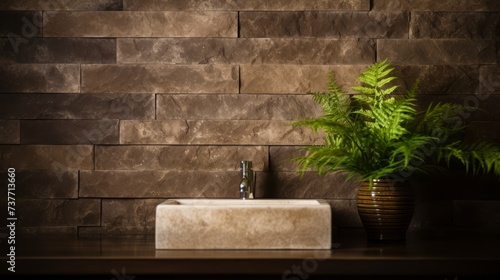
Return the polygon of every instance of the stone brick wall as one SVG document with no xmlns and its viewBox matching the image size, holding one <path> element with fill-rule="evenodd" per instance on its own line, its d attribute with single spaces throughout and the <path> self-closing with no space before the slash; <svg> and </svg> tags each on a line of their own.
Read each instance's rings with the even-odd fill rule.
<svg viewBox="0 0 500 280">
<path fill-rule="evenodd" d="M 319 115 L 320 110 L 306 93 L 325 89 L 327 72 L 332 70 L 341 84 L 353 84 L 357 75 L 371 63 L 388 58 L 396 67 L 404 89 L 420 78 L 421 84 L 420 99 L 423 104 L 442 100 L 482 107 L 486 111 L 464 112 L 464 120 L 471 124 L 467 135 L 469 139 L 485 138 L 500 141 L 500 1 L 362 0 L 98 0 L 1 0 L 0 5 L 0 178 L 5 178 L 8 167 L 17 169 L 16 203 L 19 229 L 26 232 L 63 232 L 85 234 L 134 233 L 154 233 L 154 207 L 168 197 L 238 197 L 239 160 L 252 160 L 257 173 L 257 196 L 269 198 L 324 198 L 332 203 L 334 225 L 338 227 L 361 227 L 355 206 L 356 182 L 344 183 L 344 174 L 330 174 L 321 178 L 312 171 L 300 177 L 291 158 L 302 155 L 301 146 L 322 142 L 318 135 L 291 125 L 294 120 Z M 500 184 L 491 177 L 472 178 L 457 172 L 413 179 L 419 200 L 413 226 L 422 228 L 445 227 L 500 227 Z M 6 197 L 6 182 L 0 189 L 1 197 Z"/>
</svg>

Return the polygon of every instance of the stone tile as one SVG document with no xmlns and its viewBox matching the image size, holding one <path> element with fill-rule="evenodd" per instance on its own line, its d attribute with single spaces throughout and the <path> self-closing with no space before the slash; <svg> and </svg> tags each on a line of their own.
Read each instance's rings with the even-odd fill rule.
<svg viewBox="0 0 500 280">
<path fill-rule="evenodd" d="M 370 64 L 374 62 L 375 56 L 375 42 L 370 39 L 341 39 L 291 38 L 263 38 L 253 39 L 243 38 L 239 39 L 233 38 L 163 38 L 159 39 L 143 38 L 134 38 L 130 39 L 118 39 L 118 62 L 123 63 L 152 63 L 187 64 L 316 64 L 320 65 L 327 64 Z"/>
<path fill-rule="evenodd" d="M 157 119 L 177 119 L 182 120 L 186 119 L 195 120 L 296 120 L 319 116 L 322 112 L 321 107 L 315 103 L 310 95 L 266 95 L 262 94 L 256 95 L 226 95 L 228 94 L 218 95 L 213 94 L 205 95 L 196 95 L 189 94 L 185 95 L 157 95 Z"/>
<path fill-rule="evenodd" d="M 102 204 L 102 221 L 101 226 L 105 228 L 122 228 L 121 233 L 140 232 L 144 234 L 149 233 L 154 233 L 156 212 L 156 206 L 166 200 L 164 199 L 103 199 Z M 134 216 L 130 214 L 134 212 Z"/>
<path fill-rule="evenodd" d="M 0 120 L 0 144 L 20 144 L 20 122 L 15 120 Z"/>
<path fill-rule="evenodd" d="M 491 200 L 497 200 L 500 196 L 500 187 L 499 189 L 500 182 L 499 178 L 492 173 L 486 174 L 480 173 L 478 174 L 466 173 L 465 168 L 461 167 L 460 173 L 458 172 L 453 172 L 454 178 L 446 183 L 452 184 L 450 194 L 454 200 L 482 200 L 486 201 Z"/>
<path fill-rule="evenodd" d="M 40 199 L 47 198 L 51 199 L 56 198 L 78 198 L 78 170 L 73 170 L 66 172 L 59 178 L 55 172 L 49 171 L 23 170 L 16 170 L 16 189 L 15 193 L 17 199 Z M 7 195 L 7 188 L 1 188 L 0 192 L 5 198 Z M 0 178 L 6 178 L 7 174 L 6 172 L 0 172 Z"/>
<path fill-rule="evenodd" d="M 0 168 L 5 169 L 13 167 L 19 170 L 53 170 L 59 178 L 63 178 L 64 174 L 74 169 L 93 169 L 93 146 L 85 145 L 0 145 Z"/>
<path fill-rule="evenodd" d="M 304 146 L 270 146 L 269 149 L 269 167 L 270 171 L 276 172 L 289 171 L 298 171 L 300 167 L 294 159 L 296 158 L 305 156 L 307 152 Z M 308 169 L 308 171 L 313 171 L 313 169 Z"/>
<path fill-rule="evenodd" d="M 365 65 L 334 65 L 330 66 L 312 65 L 240 65 L 241 86 L 240 93 L 250 93 L 259 94 L 263 93 L 272 94 L 301 94 L 313 92 L 323 92 L 327 90 L 328 73 L 333 72 L 336 82 L 341 85 L 346 85 L 342 88 L 348 92 L 352 86 L 359 84 L 356 78 L 369 66 Z"/>
<path fill-rule="evenodd" d="M 306 172 L 303 174 L 296 172 L 265 172 L 257 176 L 256 191 L 257 197 L 274 198 L 289 198 L 332 199 L 351 200 L 356 198 L 356 194 L 360 183 L 356 181 L 346 181 L 346 174 L 337 172 L 327 174 L 321 176 L 314 172 Z"/>
<path fill-rule="evenodd" d="M 491 95 L 485 99 L 485 96 L 479 97 L 477 95 L 473 95 L 469 96 L 460 98 L 461 103 L 473 108 L 478 108 L 478 110 L 465 111 L 460 115 L 466 122 L 481 121 L 494 121 L 498 123 L 500 120 L 500 110 L 498 109 L 498 105 L 500 101 L 500 96 L 496 95 Z"/>
<path fill-rule="evenodd" d="M 480 66 L 479 72 L 480 88 L 476 94 L 480 100 L 485 100 L 489 98 L 491 94 L 500 94 L 500 66 L 496 65 L 490 66 Z"/>
<path fill-rule="evenodd" d="M 465 106 L 469 108 L 464 110 L 459 113 L 459 120 L 455 118 L 449 121 L 459 121 L 466 123 L 482 121 L 486 121 L 490 122 L 492 121 L 496 122 L 500 121 L 500 112 L 498 109 L 498 105 L 500 101 L 500 96 L 496 95 L 489 95 L 487 98 L 479 97 L 473 94 L 466 95 L 462 94 L 446 94 L 442 95 L 434 95 L 430 96 L 424 95 L 419 96 L 419 108 L 424 109 L 431 103 L 442 102 L 448 102 L 454 104 Z"/>
<path fill-rule="evenodd" d="M 416 12 L 412 14 L 410 29 L 410 38 L 455 38 L 478 39 L 496 39 L 500 38 L 500 30 L 498 27 L 500 24 L 500 13 L 482 13 L 462 12 L 458 13 L 454 12 Z"/>
<path fill-rule="evenodd" d="M 42 36 L 42 12 L 28 11 L 0 11 L 0 37 L 9 37 L 12 41 L 11 49 L 15 50 L 20 45 L 27 43 L 33 38 Z M 1 7 L 5 5 L 3 0 L 0 4 L 0 10 L 5 10 Z"/>
<path fill-rule="evenodd" d="M 21 123 L 21 134 L 22 144 L 119 144 L 119 120 L 23 120 Z"/>
<path fill-rule="evenodd" d="M 322 140 L 319 135 L 311 133 L 309 129 L 298 127 L 293 127 L 291 121 L 264 121 L 256 120 L 244 121 L 188 120 L 184 121 L 180 120 L 172 120 L 168 121 L 121 121 L 120 126 L 120 144 L 177 144 L 200 145 L 306 145 L 320 144 Z"/>
<path fill-rule="evenodd" d="M 111 236 L 126 237 L 129 241 L 131 237 L 137 239 L 146 238 L 152 238 L 153 242 L 151 243 L 154 244 L 155 232 L 155 227 L 144 227 L 122 226 L 95 226 L 85 227 L 81 226 L 83 227 L 78 227 L 78 237 L 89 237 L 104 236 L 108 237 Z M 143 245 L 136 245 L 139 249 L 139 247 L 143 248 Z M 130 248 L 129 243 L 126 247 Z M 111 239 L 107 239 L 108 243 Z M 113 250 L 111 247 L 107 249 Z M 152 248 L 155 246 L 153 244 Z M 105 249 L 100 251 L 105 251 Z"/>
<path fill-rule="evenodd" d="M 473 200 L 495 200 L 500 196 L 499 179 L 493 174 L 483 174 L 482 172 L 478 174 L 467 173 L 465 167 L 453 161 L 450 165 L 444 163 L 441 165 L 446 171 L 429 174 L 421 174 L 412 176 L 409 180 L 414 189 L 418 201 L 422 201 L 426 202 L 430 201 Z"/>
<path fill-rule="evenodd" d="M 446 95 L 469 94 L 473 93 L 478 89 L 479 83 L 479 71 L 478 66 L 472 65 L 396 65 L 393 74 L 400 79 L 394 82 L 401 85 L 401 90 L 405 91 L 411 88 L 418 79 L 419 83 L 419 89 L 418 93 L 421 95 Z M 433 97 L 429 96 L 428 99 L 437 98 L 439 97 Z"/>
<path fill-rule="evenodd" d="M 56 93 L 77 93 L 80 89 L 80 65 L 72 64 L 3 64 L 0 70 L 0 92 L 36 92 L 43 93 L 47 92 Z"/>
<path fill-rule="evenodd" d="M 312 65 L 241 65 L 241 93 L 293 93 L 322 92 L 327 90 L 327 72 L 333 72 L 337 83 L 341 85 L 345 91 L 352 92 L 351 86 L 359 84 L 357 77 L 369 66 L 354 65 L 320 66 Z M 394 65 L 395 70 L 392 74 L 400 79 L 394 82 L 402 86 L 400 90 L 404 91 L 412 87 L 417 79 L 420 79 L 419 93 L 426 94 L 444 94 L 471 93 L 478 89 L 479 66 L 469 65 Z M 266 73 L 263 77 L 262 73 Z"/>
<path fill-rule="evenodd" d="M 116 119 L 155 119 L 155 94 L 51 94 L 0 94 L 0 118 L 9 119 Z"/>
<path fill-rule="evenodd" d="M 16 200 L 16 212 L 18 219 L 19 227 L 28 227 L 75 226 L 95 226 L 100 224 L 100 218 L 101 214 L 100 207 L 100 199 L 81 199 L 75 200 L 53 199 L 23 199 L 19 200 Z"/>
<path fill-rule="evenodd" d="M 122 0 L 81 0 L 77 1 L 71 0 L 53 0 L 49 1 L 43 0 L 3 0 L 0 4 L 0 10 L 110 10 L 117 11 L 122 10 L 123 6 L 122 4 Z"/>
<path fill-rule="evenodd" d="M 481 64 L 497 64 L 497 54 L 498 48 L 494 40 L 479 40 L 457 39 L 441 39 L 437 40 L 431 39 L 422 39 L 406 40 L 398 39 L 390 40 L 380 39 L 377 45 L 377 54 L 379 59 L 388 59 L 393 64 L 416 65 L 458 65 Z"/>
<path fill-rule="evenodd" d="M 407 179 L 413 188 L 417 202 L 427 203 L 434 201 L 450 201 L 456 198 L 458 184 L 457 183 L 464 179 L 462 175 L 457 172 L 446 171 L 446 172 L 433 173 L 429 174 L 415 174 Z"/>
<path fill-rule="evenodd" d="M 446 1 L 424 0 L 401 0 L 397 1 L 377 0 L 372 0 L 372 9 L 378 11 L 382 10 L 385 11 L 461 11 L 465 12 L 476 11 L 500 11 L 500 3 L 495 0 L 458 1 Z"/>
<path fill-rule="evenodd" d="M 442 227 L 449 227 L 453 226 L 453 201 L 417 201 L 413 218 L 410 227 L 425 229 L 425 228 Z"/>
<path fill-rule="evenodd" d="M 332 210 L 332 226 L 341 227 L 347 227 L 351 228 L 356 227 L 361 227 L 363 226 L 357 210 L 356 200 L 333 200 L 329 201 L 331 206 Z"/>
<path fill-rule="evenodd" d="M 231 1 L 221 0 L 206 0 L 201 3 L 193 0 L 178 1 L 174 0 L 144 0 L 140 1 L 130 0 L 124 0 L 124 10 L 226 10 L 251 11 L 256 10 L 260 11 L 265 10 L 281 11 L 326 10 L 370 10 L 370 4 L 368 0 L 331 1 L 315 0 L 295 0 L 291 2 L 284 0 L 275 0 L 271 1 L 265 0 L 235 0 Z"/>
<path fill-rule="evenodd" d="M 0 63 L 116 63 L 116 39 L 99 39 L 77 38 L 32 38 L 25 44 L 21 44 L 15 48 L 12 47 L 11 39 L 0 39 L 0 49 L 5 50 L 0 53 Z"/>
<path fill-rule="evenodd" d="M 253 170 L 258 171 L 267 170 L 268 154 L 268 148 L 260 146 L 97 146 L 95 152 L 95 162 L 97 170 L 163 170 L 168 171 L 173 170 L 180 171 L 184 170 L 217 171 L 238 171 L 241 169 L 240 164 L 240 160 L 249 160 L 253 162 Z"/>
<path fill-rule="evenodd" d="M 44 13 L 43 23 L 44 37 L 237 37 L 238 33 L 238 14 L 234 12 L 212 11 L 198 11 L 186 12 L 182 11 L 166 12 L 110 12 L 66 11 L 49 11 Z"/>
<path fill-rule="evenodd" d="M 299 37 L 321 37 L 344 38 L 408 38 L 408 24 L 409 20 L 408 13 L 401 12 L 397 13 L 387 12 L 316 12 L 301 11 L 303 12 L 240 12 L 240 37 L 247 38 Z"/>
<path fill-rule="evenodd" d="M 175 197 L 179 198 L 186 197 L 238 198 L 238 188 L 241 177 L 240 172 L 236 171 L 213 172 L 203 171 L 159 171 L 145 170 L 143 171 L 80 171 L 80 184 L 79 197 L 86 197 L 113 198 L 168 198 Z"/>
<path fill-rule="evenodd" d="M 82 65 L 82 92 L 89 93 L 122 93 L 126 92 L 137 93 L 209 93 L 238 93 L 238 66 L 224 65 L 165 65 L 158 64 L 154 65 Z"/>
<path fill-rule="evenodd" d="M 468 142 L 486 141 L 500 143 L 500 123 L 496 122 L 490 122 L 484 121 L 482 122 L 473 122 L 466 128 L 466 132 L 465 141 Z"/>
<path fill-rule="evenodd" d="M 454 221 L 456 226 L 463 227 L 500 227 L 500 215 L 498 215 L 500 208 L 500 201 L 491 201 L 469 200 L 461 200 L 457 201 L 454 201 L 453 205 L 454 211 Z"/>
<path fill-rule="evenodd" d="M 59 235 L 63 235 L 66 236 L 71 235 L 76 236 L 77 234 L 78 227 L 76 226 L 43 226 L 41 227 L 22 227 L 16 228 L 16 233 L 26 234 L 30 235 L 31 234 L 41 235 L 39 234 Z"/>
</svg>

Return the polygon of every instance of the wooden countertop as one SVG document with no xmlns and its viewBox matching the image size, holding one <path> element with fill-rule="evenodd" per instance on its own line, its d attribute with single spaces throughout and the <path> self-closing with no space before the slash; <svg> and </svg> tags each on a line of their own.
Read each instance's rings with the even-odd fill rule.
<svg viewBox="0 0 500 280">
<path fill-rule="evenodd" d="M 366 276 L 380 275 L 391 276 L 435 276 L 443 277 L 466 276 L 500 276 L 500 234 L 488 232 L 433 233 L 418 231 L 410 232 L 406 244 L 367 244 L 363 230 L 342 230 L 334 233 L 334 248 L 330 250 L 154 250 L 154 236 L 114 236 L 78 238 L 70 236 L 47 235 L 37 236 L 33 235 L 17 236 L 16 243 L 16 273 L 7 272 L 5 246 L 1 247 L 3 268 L 0 275 L 102 275 L 104 279 L 113 279 L 114 272 L 120 274 L 123 268 L 127 275 L 139 276 L 152 275 L 239 275 L 268 276 L 272 279 L 308 279 L 304 276 L 331 276 L 335 275 Z"/>
</svg>

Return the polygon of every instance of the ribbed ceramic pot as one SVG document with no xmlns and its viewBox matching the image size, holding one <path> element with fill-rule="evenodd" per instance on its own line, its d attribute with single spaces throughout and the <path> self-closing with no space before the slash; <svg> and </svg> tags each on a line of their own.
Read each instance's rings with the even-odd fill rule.
<svg viewBox="0 0 500 280">
<path fill-rule="evenodd" d="M 415 201 L 415 196 L 412 187 L 406 182 L 394 182 L 390 180 L 379 179 L 374 181 L 371 187 L 369 182 L 363 182 L 358 191 L 357 196 L 357 206 L 359 215 L 367 233 L 368 240 L 373 241 L 385 241 L 389 242 L 402 241 L 406 240 L 406 233 L 413 216 Z"/>
</svg>

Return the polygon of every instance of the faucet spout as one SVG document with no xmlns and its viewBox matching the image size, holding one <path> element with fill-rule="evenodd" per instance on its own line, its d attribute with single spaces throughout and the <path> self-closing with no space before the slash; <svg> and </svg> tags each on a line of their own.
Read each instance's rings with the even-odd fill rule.
<svg viewBox="0 0 500 280">
<path fill-rule="evenodd" d="M 254 197 L 255 174 L 252 169 L 252 162 L 250 161 L 241 161 L 242 175 L 242 179 L 240 182 L 239 189 L 240 195 L 240 199 L 253 199 Z"/>
</svg>

